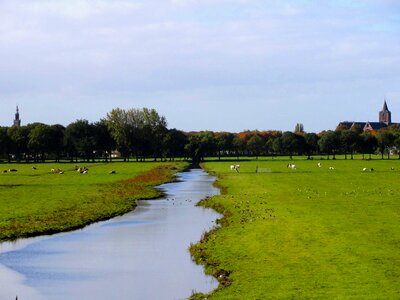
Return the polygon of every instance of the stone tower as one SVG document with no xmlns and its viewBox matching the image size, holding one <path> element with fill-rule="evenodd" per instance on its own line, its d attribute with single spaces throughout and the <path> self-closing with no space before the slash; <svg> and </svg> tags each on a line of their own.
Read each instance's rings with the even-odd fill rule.
<svg viewBox="0 0 400 300">
<path fill-rule="evenodd" d="M 385 99 L 382 111 L 379 112 L 379 121 L 380 123 L 384 123 L 389 126 L 390 124 L 391 126 L 391 113 L 388 109 L 387 104 Z"/>
<path fill-rule="evenodd" d="M 19 110 L 18 105 L 16 109 L 15 117 L 14 121 L 13 126 L 18 127 L 22 126 L 21 125 L 21 121 L 19 115 Z"/>
</svg>

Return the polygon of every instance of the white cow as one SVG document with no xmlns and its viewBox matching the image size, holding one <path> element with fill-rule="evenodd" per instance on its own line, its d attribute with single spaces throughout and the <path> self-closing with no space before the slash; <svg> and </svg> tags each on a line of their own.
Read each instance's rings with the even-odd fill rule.
<svg viewBox="0 0 400 300">
<path fill-rule="evenodd" d="M 230 168 L 231 170 L 235 170 L 235 171 L 239 172 L 240 165 L 231 165 Z"/>
</svg>

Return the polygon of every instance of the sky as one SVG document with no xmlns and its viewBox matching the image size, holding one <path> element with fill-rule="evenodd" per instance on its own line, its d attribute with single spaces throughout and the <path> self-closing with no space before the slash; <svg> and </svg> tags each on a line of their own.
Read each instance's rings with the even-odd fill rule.
<svg viewBox="0 0 400 300">
<path fill-rule="evenodd" d="M 186 131 L 208 130 L 238 132 L 245 130 L 294 130 L 296 123 L 303 123 L 305 130 L 311 132 L 334 129 L 339 121 L 377 121 L 385 97 L 394 122 L 400 122 L 400 0 L 327 0 L 323 1 L 313 0 L 112 0 L 0 0 L 0 126 L 11 126 L 17 104 L 23 124 L 38 122 L 67 125 L 79 119 L 97 122 L 114 108 L 154 108 L 167 119 L 169 128 L 177 128 Z"/>
</svg>

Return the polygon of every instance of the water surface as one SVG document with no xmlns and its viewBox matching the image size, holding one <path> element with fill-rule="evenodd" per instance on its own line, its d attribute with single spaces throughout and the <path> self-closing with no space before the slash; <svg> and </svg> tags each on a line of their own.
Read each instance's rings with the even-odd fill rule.
<svg viewBox="0 0 400 300">
<path fill-rule="evenodd" d="M 136 209 L 132 212 L 105 222 L 96 223 L 81 230 L 49 236 L 19 240 L 14 243 L 0 243 L 0 299 L 15 299 L 17 294 L 19 300 L 40 300 L 44 299 L 59 300 L 84 299 L 185 299 L 194 291 L 208 292 L 217 287 L 217 281 L 212 277 L 204 275 L 203 268 L 194 264 L 187 249 L 190 244 L 199 240 L 202 233 L 212 228 L 219 215 L 212 210 L 196 207 L 195 203 L 204 198 L 219 193 L 212 185 L 215 179 L 198 168 L 187 172 L 179 173 L 177 178 L 181 181 L 160 186 L 166 194 L 164 198 L 157 200 L 139 201 Z"/>
</svg>

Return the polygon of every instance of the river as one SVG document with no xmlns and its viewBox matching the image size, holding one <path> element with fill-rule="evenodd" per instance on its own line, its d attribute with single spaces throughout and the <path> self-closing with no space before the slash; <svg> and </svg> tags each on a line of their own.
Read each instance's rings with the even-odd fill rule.
<svg viewBox="0 0 400 300">
<path fill-rule="evenodd" d="M 18 295 L 18 300 L 24 300 L 119 299 L 185 299 L 195 291 L 208 292 L 217 287 L 218 283 L 213 277 L 204 275 L 203 267 L 192 262 L 188 249 L 190 243 L 197 242 L 201 237 L 202 233 L 211 229 L 219 215 L 212 210 L 194 206 L 200 199 L 217 194 L 219 190 L 212 186 L 215 179 L 199 168 L 177 174 L 179 181 L 159 186 L 165 193 L 165 197 L 157 200 L 141 200 L 134 211 L 107 221 L 96 223 L 76 231 L 48 236 L 19 240 L 0 244 L 0 300 L 14 300 Z"/>
</svg>

